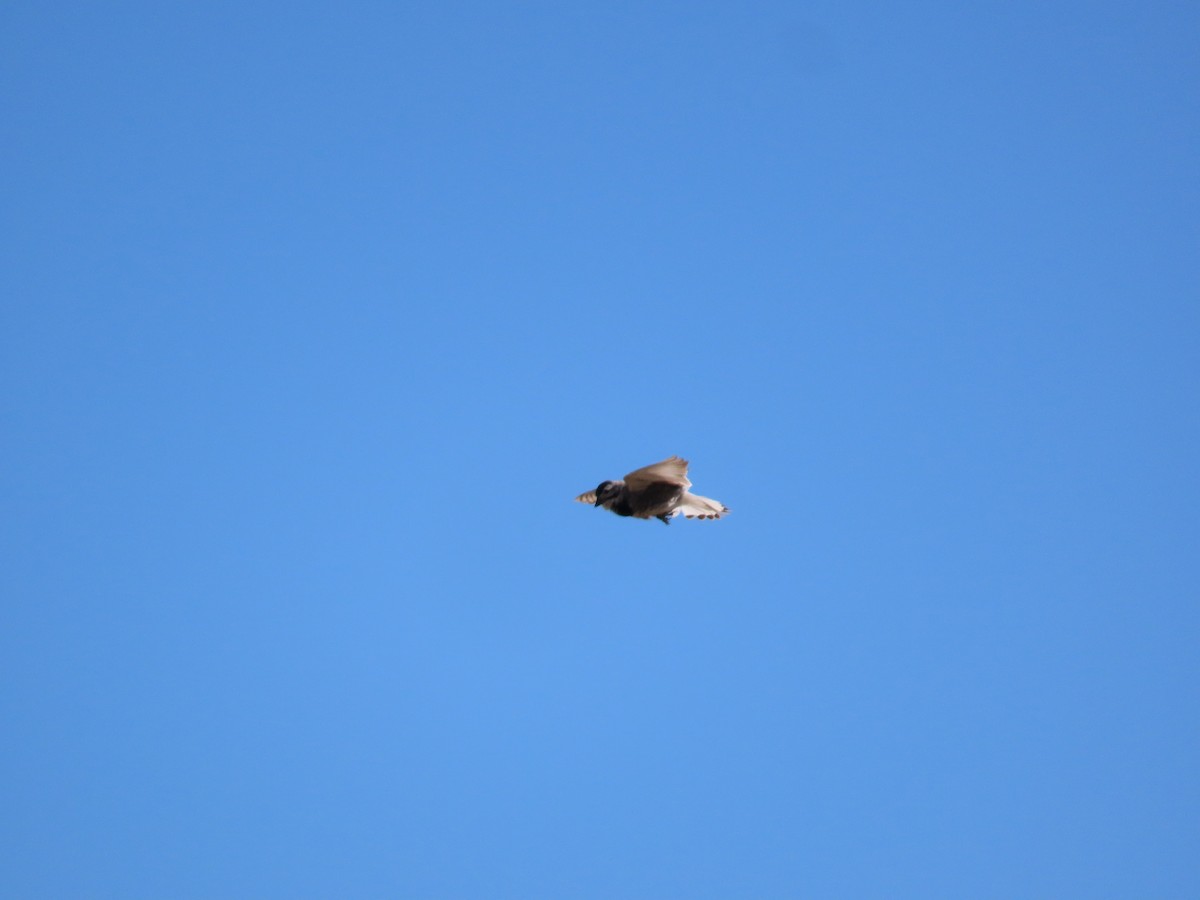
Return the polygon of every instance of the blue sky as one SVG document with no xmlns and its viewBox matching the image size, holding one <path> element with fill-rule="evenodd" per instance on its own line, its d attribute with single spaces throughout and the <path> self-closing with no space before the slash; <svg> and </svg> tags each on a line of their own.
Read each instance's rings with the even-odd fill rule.
<svg viewBox="0 0 1200 900">
<path fill-rule="evenodd" d="M 1194 897 L 1200 894 L 1200 403 L 1199 12 L 1182 3 L 779 4 L 16 4 L 0 13 L 3 184 L 0 709 L 0 894 L 17 897 L 695 897 Z M 696 489 L 735 511 L 718 523 L 629 521 L 570 502 L 575 494 L 671 453 L 690 458 Z"/>
</svg>

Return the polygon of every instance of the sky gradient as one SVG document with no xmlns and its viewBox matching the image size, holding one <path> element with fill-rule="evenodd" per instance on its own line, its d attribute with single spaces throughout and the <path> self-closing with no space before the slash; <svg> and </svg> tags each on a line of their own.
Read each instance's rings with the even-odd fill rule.
<svg viewBox="0 0 1200 900">
<path fill-rule="evenodd" d="M 0 243 L 0 498 L 0 894 L 13 897 L 820 898 L 1195 897 L 1200 894 L 1200 108 L 1200 10 L 1176 3 L 648 4 L 12 4 L 0 11 L 5 240 Z M 578 492 L 674 453 L 691 460 L 694 489 L 733 508 L 721 522 L 640 523 L 570 502 Z"/>
</svg>

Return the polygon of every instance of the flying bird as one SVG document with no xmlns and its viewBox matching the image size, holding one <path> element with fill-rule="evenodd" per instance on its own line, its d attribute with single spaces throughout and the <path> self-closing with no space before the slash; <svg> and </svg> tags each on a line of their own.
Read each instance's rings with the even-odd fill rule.
<svg viewBox="0 0 1200 900">
<path fill-rule="evenodd" d="M 687 492 L 692 483 L 687 477 L 688 462 L 675 455 L 665 460 L 636 470 L 626 475 L 623 480 L 601 482 L 596 489 L 579 495 L 575 501 L 607 509 L 620 516 L 645 519 L 656 518 L 669 526 L 671 518 L 682 513 L 686 518 L 717 519 L 731 511 L 720 502 Z"/>
</svg>

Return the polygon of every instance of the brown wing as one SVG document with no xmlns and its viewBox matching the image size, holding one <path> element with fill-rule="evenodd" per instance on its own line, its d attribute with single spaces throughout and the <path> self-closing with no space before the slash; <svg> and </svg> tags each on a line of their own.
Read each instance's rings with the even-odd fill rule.
<svg viewBox="0 0 1200 900">
<path fill-rule="evenodd" d="M 685 488 L 690 487 L 691 483 L 687 477 L 688 462 L 675 455 L 665 460 L 636 470 L 626 475 L 624 481 L 631 490 L 638 491 L 643 490 L 649 485 L 655 483 L 666 483 Z"/>
</svg>

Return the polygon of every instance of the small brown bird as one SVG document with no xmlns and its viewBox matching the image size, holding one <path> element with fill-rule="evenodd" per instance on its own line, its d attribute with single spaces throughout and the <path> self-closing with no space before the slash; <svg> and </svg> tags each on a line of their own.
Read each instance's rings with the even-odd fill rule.
<svg viewBox="0 0 1200 900">
<path fill-rule="evenodd" d="M 590 503 L 597 507 L 602 506 L 620 516 L 631 516 L 644 519 L 655 518 L 669 525 L 671 518 L 681 513 L 687 518 L 717 519 L 731 511 L 718 501 L 689 493 L 687 489 L 693 484 L 687 479 L 688 462 L 675 455 L 665 460 L 633 471 L 619 481 L 604 481 L 594 490 L 586 492 L 575 498 L 577 502 Z"/>
</svg>

